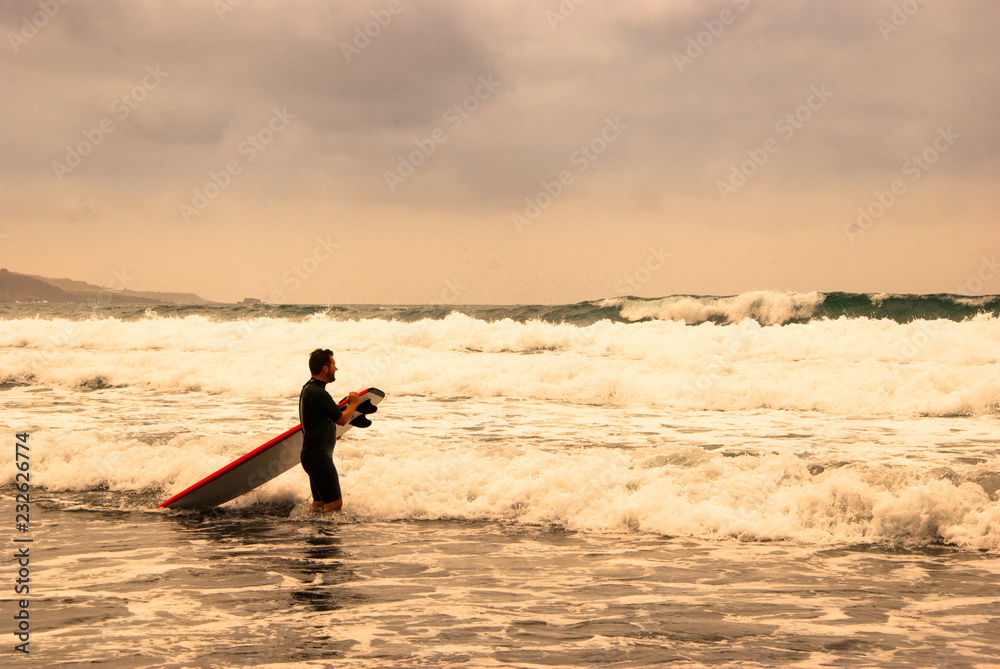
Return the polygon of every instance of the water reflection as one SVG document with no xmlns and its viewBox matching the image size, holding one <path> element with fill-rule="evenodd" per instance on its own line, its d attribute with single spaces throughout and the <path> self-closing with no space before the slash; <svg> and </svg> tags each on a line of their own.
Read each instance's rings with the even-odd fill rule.
<svg viewBox="0 0 1000 669">
<path fill-rule="evenodd" d="M 349 565 L 350 556 L 346 554 L 337 528 L 320 519 L 288 520 L 292 505 L 271 505 L 267 508 L 219 509 L 165 515 L 172 521 L 204 562 L 226 572 L 226 581 L 261 582 L 260 600 L 266 596 L 273 606 L 280 606 L 281 600 L 286 599 L 288 608 L 315 611 L 331 611 L 340 609 L 357 598 L 357 593 L 341 593 L 338 586 L 359 579 Z M 267 575 L 283 577 L 279 583 Z M 207 574 L 202 578 L 209 580 L 213 577 Z"/>
</svg>

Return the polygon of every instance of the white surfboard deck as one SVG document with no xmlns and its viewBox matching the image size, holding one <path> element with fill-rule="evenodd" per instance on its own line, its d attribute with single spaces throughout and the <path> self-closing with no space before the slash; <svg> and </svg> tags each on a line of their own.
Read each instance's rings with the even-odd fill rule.
<svg viewBox="0 0 1000 669">
<path fill-rule="evenodd" d="M 160 504 L 158 508 L 180 509 L 207 508 L 217 506 L 249 492 L 300 463 L 300 452 L 302 444 L 301 424 L 291 429 L 260 446 Z M 336 425 L 337 439 L 352 428 L 352 421 L 364 422 L 364 416 L 375 411 L 378 404 L 386 395 L 374 387 L 359 393 L 359 407 L 346 425 Z M 342 408 L 347 405 L 347 397 L 337 404 Z"/>
</svg>

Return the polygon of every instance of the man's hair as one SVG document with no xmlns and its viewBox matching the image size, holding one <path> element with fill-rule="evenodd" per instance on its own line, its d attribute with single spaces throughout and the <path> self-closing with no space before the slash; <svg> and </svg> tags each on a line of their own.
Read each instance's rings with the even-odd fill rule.
<svg viewBox="0 0 1000 669">
<path fill-rule="evenodd" d="M 314 375 L 319 374 L 322 370 L 324 366 L 329 366 L 331 357 L 334 353 L 329 349 L 317 349 L 312 351 L 309 357 L 309 365 L 310 373 Z"/>
</svg>

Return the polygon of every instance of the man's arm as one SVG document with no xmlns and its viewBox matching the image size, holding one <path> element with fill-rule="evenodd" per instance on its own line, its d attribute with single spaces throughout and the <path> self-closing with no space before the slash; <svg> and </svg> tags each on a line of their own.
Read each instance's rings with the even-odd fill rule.
<svg viewBox="0 0 1000 669">
<path fill-rule="evenodd" d="M 342 426 L 347 424 L 352 417 L 359 403 L 359 395 L 355 392 L 350 392 L 348 396 L 348 403 L 341 416 L 336 422 L 337 424 Z"/>
</svg>

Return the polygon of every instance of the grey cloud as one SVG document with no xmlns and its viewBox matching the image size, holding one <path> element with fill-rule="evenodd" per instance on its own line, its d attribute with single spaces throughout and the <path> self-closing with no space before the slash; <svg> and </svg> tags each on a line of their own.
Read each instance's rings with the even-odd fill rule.
<svg viewBox="0 0 1000 669">
<path fill-rule="evenodd" d="M 768 174 L 823 182 L 895 170 L 908 151 L 920 149 L 940 125 L 952 125 L 968 139 L 951 157 L 950 169 L 974 173 L 996 161 L 1000 64 L 976 50 L 995 42 L 1000 9 L 986 1 L 971 0 L 942 7 L 928 4 L 887 41 L 877 23 L 893 11 L 891 2 L 809 3 L 774 1 L 630 5 L 584 4 L 553 31 L 545 15 L 553 3 L 505 3 L 495 6 L 438 2 L 411 2 L 348 60 L 343 50 L 386 4 L 381 2 L 343 4 L 243 2 L 220 20 L 211 3 L 72 2 L 21 54 L 3 54 L 5 77 L 22 87 L 3 141 L 13 149 L 4 164 L 10 170 L 36 145 L 44 156 L 57 152 L 108 111 L 108 101 L 134 84 L 146 65 L 161 64 L 171 77 L 123 125 L 122 139 L 178 148 L 187 153 L 167 160 L 118 145 L 105 154 L 187 185 L 191 165 L 210 166 L 247 132 L 254 132 L 273 106 L 286 106 L 296 114 L 297 156 L 283 160 L 275 179 L 294 179 L 296 166 L 322 170 L 340 188 L 361 198 L 388 197 L 383 174 L 438 127 L 448 130 L 448 139 L 406 187 L 391 196 L 399 203 L 441 202 L 503 208 L 565 167 L 574 148 L 591 139 L 607 115 L 628 119 L 628 135 L 601 162 L 603 172 L 627 177 L 639 189 L 714 195 L 711 185 L 748 151 L 777 134 L 776 123 L 805 102 L 814 86 L 825 86 L 835 95 L 802 130 L 784 143 Z M 469 95 L 479 76 L 493 74 L 503 87 L 457 131 L 444 126 L 443 113 Z M 681 70 L 676 58 L 727 9 L 736 18 Z M 4 6 L 4 26 L 15 26 L 34 3 Z M 44 126 L 29 110 L 45 105 Z"/>
</svg>

